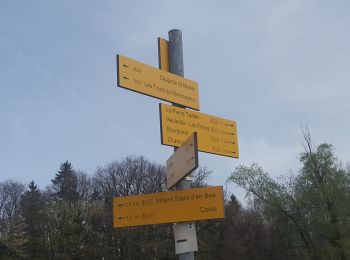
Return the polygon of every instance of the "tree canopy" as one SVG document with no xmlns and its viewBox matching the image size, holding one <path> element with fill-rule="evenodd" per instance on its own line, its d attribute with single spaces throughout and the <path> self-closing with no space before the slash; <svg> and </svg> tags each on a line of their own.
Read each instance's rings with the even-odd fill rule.
<svg viewBox="0 0 350 260">
<path fill-rule="evenodd" d="M 121 160 L 112 162 L 98 168 L 92 175 L 75 169 L 69 161 L 63 162 L 52 180 L 52 184 L 41 190 L 33 180 L 27 185 L 11 180 L 0 182 L 0 259 L 179 259 L 174 254 L 174 239 L 171 224 L 155 225 L 117 229 L 112 227 L 112 200 L 114 196 L 126 196 L 166 191 L 166 179 L 163 165 L 151 162 L 142 156 L 128 156 Z M 275 180 L 257 164 L 237 167 L 229 177 L 228 182 L 233 182 L 247 190 L 249 202 L 245 207 L 227 189 L 225 199 L 225 220 L 196 221 L 199 251 L 195 253 L 196 259 L 207 260 L 253 260 L 267 259 L 271 260 L 326 259 L 350 259 L 350 166 L 345 166 L 336 158 L 332 144 L 321 144 L 315 148 L 311 144 L 310 138 L 306 135 L 305 149 L 300 155 L 300 170 Z M 211 173 L 207 168 L 199 168 L 192 174 L 194 187 L 208 186 L 207 180 Z"/>
<path fill-rule="evenodd" d="M 315 150 L 311 143 L 311 139 L 306 135 L 305 151 L 300 155 L 301 168 L 298 174 L 291 174 L 278 181 L 273 179 L 257 164 L 237 167 L 228 180 L 233 182 L 245 189 L 255 205 L 260 209 L 264 217 L 270 225 L 279 227 L 280 239 L 291 245 L 289 250 L 301 255 L 305 254 L 314 259 L 340 259 L 344 260 L 350 258 L 350 173 L 339 161 L 335 156 L 332 144 L 320 144 Z"/>
</svg>

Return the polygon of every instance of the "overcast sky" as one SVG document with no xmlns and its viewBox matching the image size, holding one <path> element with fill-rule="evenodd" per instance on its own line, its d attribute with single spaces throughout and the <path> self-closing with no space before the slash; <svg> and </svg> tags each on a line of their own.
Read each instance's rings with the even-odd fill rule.
<svg viewBox="0 0 350 260">
<path fill-rule="evenodd" d="M 43 188 L 50 182 L 62 162 L 69 160 L 75 168 L 93 174 L 97 167 L 132 154 L 143 155 L 149 160 L 164 164 L 173 151 L 171 147 L 161 145 L 158 106 L 159 100 L 117 87 L 115 55 L 121 54 L 153 66 L 158 66 L 157 37 L 168 38 L 168 30 L 181 29 L 183 38 L 185 77 L 198 82 L 201 107 L 201 112 L 237 121 L 240 155 L 239 160 L 216 155 L 200 153 L 199 163 L 214 171 L 208 183 L 222 186 L 229 174 L 240 164 L 259 163 L 272 177 L 299 170 L 298 155 L 302 150 L 301 126 L 308 125 L 315 143 L 328 142 L 335 146 L 336 155 L 345 163 L 350 159 L 350 33 L 350 1 L 299 0 L 281 1 L 276 0 L 226 1 L 115 1 L 88 1 L 84 0 L 32 1 L 0 0 L 0 182 L 10 178 L 25 182 L 33 179 Z"/>
</svg>

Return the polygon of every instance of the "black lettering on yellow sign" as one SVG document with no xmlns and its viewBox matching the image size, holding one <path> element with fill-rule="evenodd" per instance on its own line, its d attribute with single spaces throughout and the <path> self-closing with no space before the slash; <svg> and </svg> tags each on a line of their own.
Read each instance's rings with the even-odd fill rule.
<svg viewBox="0 0 350 260">
<path fill-rule="evenodd" d="M 122 197 L 117 197 L 113 199 L 113 217 L 114 227 L 120 227 L 135 226 L 153 224 L 178 222 L 224 218 L 223 188 L 220 185 L 215 187 L 198 188 L 194 189 L 139 195 Z"/>
<path fill-rule="evenodd" d="M 143 94 L 157 98 L 197 110 L 200 110 L 199 101 L 198 83 L 193 81 L 159 69 L 153 67 L 139 62 L 121 55 L 117 55 L 118 82 L 118 86 Z"/>
<path fill-rule="evenodd" d="M 225 119 L 217 117 L 194 111 L 190 111 L 179 107 L 162 104 L 160 104 L 160 108 L 161 140 L 162 144 L 169 145 L 177 147 L 181 146 L 184 142 L 192 133 L 197 132 L 198 144 L 198 150 L 204 152 L 212 153 L 237 158 L 239 157 L 238 144 L 237 129 L 235 121 Z"/>
</svg>

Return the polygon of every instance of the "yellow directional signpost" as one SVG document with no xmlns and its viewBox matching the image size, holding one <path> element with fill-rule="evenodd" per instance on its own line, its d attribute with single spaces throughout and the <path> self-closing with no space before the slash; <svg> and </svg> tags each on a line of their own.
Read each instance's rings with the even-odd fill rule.
<svg viewBox="0 0 350 260">
<path fill-rule="evenodd" d="M 113 200 L 113 223 L 114 227 L 125 227 L 146 225 L 200 220 L 217 219 L 224 218 L 224 211 L 223 190 L 222 186 L 215 186 L 213 187 L 201 188 L 168 192 L 164 192 L 149 194 L 121 197 L 115 197 Z"/>
<path fill-rule="evenodd" d="M 199 99 L 198 84 L 193 81 L 176 75 L 139 62 L 121 55 L 117 55 L 118 83 L 119 86 L 124 88 L 157 98 L 174 103 L 197 110 L 200 110 Z"/>
<path fill-rule="evenodd" d="M 160 104 L 161 130 L 161 140 L 162 144 L 178 147 L 194 132 L 197 132 L 198 138 L 198 150 L 200 151 L 232 157 L 239 158 L 236 122 L 202 113 L 164 104 Z"/>
<path fill-rule="evenodd" d="M 167 161 L 166 165 L 167 185 L 168 190 L 175 186 L 176 191 L 121 197 L 114 197 L 113 202 L 113 226 L 117 228 L 166 223 L 175 223 L 173 227 L 175 240 L 175 252 L 180 255 L 180 259 L 194 259 L 194 251 L 198 250 L 197 240 L 194 221 L 198 220 L 219 219 L 224 218 L 223 186 L 191 189 L 191 177 L 185 177 L 198 167 L 198 151 L 206 152 L 235 158 L 239 158 L 237 131 L 236 122 L 218 117 L 183 108 L 187 107 L 195 110 L 200 110 L 198 84 L 191 80 L 183 78 L 184 73 L 183 68 L 182 41 L 181 31 L 172 29 L 169 33 L 169 41 L 158 37 L 159 69 L 134 60 L 121 55 L 117 55 L 118 86 L 127 89 L 163 100 L 171 102 L 173 106 L 159 103 L 161 132 L 161 144 L 179 147 Z"/>
</svg>

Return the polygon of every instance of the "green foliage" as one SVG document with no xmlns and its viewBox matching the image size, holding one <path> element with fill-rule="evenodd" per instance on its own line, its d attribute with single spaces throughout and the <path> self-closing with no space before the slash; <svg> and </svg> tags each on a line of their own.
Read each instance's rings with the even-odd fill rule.
<svg viewBox="0 0 350 260">
<path fill-rule="evenodd" d="M 55 177 L 52 181 L 53 187 L 56 192 L 54 195 L 58 198 L 61 199 L 72 202 L 77 201 L 79 198 L 78 187 L 78 183 L 77 176 L 70 162 L 66 161 L 66 162 L 62 163 L 58 172 Z"/>
<path fill-rule="evenodd" d="M 280 182 L 275 181 L 256 164 L 249 166 L 239 166 L 231 175 L 228 180 L 234 182 L 245 189 L 256 205 L 260 208 L 267 221 L 272 225 L 278 225 L 281 239 L 289 243 L 291 252 L 303 253 L 314 259 L 347 259 L 349 250 L 348 243 L 350 236 L 350 174 L 341 165 L 334 155 L 332 146 L 328 144 L 320 144 L 316 150 L 312 150 L 310 139 L 306 138 L 305 152 L 301 154 L 300 159 L 302 166 L 299 175 L 290 175 Z"/>
<path fill-rule="evenodd" d="M 25 226 L 24 230 L 28 238 L 26 245 L 27 251 L 29 257 L 34 259 L 38 259 L 42 258 L 45 254 L 44 239 L 44 234 L 42 226 L 42 212 L 44 208 L 44 204 L 41 195 L 41 193 L 34 181 L 31 181 L 29 185 L 29 189 L 22 195 L 21 200 L 22 215 L 24 219 Z"/>
<path fill-rule="evenodd" d="M 0 256 L 4 256 L 4 259 L 21 259 L 25 257 L 26 253 L 25 246 L 28 240 L 26 235 L 24 231 L 25 225 L 20 219 L 11 219 L 2 224 L 1 228 L 0 245 Z"/>
<path fill-rule="evenodd" d="M 174 241 L 171 224 L 117 229 L 112 228 L 112 200 L 114 196 L 125 196 L 166 191 L 166 181 L 163 165 L 150 162 L 141 156 L 130 156 L 120 161 L 116 161 L 98 168 L 92 178 L 83 172 L 74 170 L 71 164 L 67 161 L 62 164 L 51 185 L 41 193 L 34 181 L 30 182 L 27 191 L 23 184 L 12 181 L 0 182 L 0 259 L 179 259 L 174 253 Z M 306 138 L 305 152 L 301 154 L 300 159 L 302 166 L 298 174 L 291 174 L 277 181 L 272 178 L 257 164 L 237 167 L 229 179 L 247 190 L 250 201 L 249 206 L 243 207 L 233 195 L 225 203 L 225 220 L 200 221 L 196 222 L 199 251 L 195 253 L 196 259 L 213 260 L 239 259 L 243 260 L 266 259 L 272 260 L 276 259 L 350 259 L 350 166 L 344 168 L 334 155 L 332 146 L 324 143 L 314 150 Z M 195 187 L 207 186 L 206 181 L 211 172 L 203 167 L 193 173 Z"/>
<path fill-rule="evenodd" d="M 98 232 L 101 230 L 99 226 L 103 223 L 104 215 L 102 205 L 96 202 L 80 201 L 74 202 L 70 202 L 62 200 L 49 205 L 44 212 L 44 221 L 46 248 L 48 248 L 48 256 L 55 258 L 74 258 L 81 258 L 86 255 L 97 256 L 104 238 L 103 233 Z"/>
</svg>

